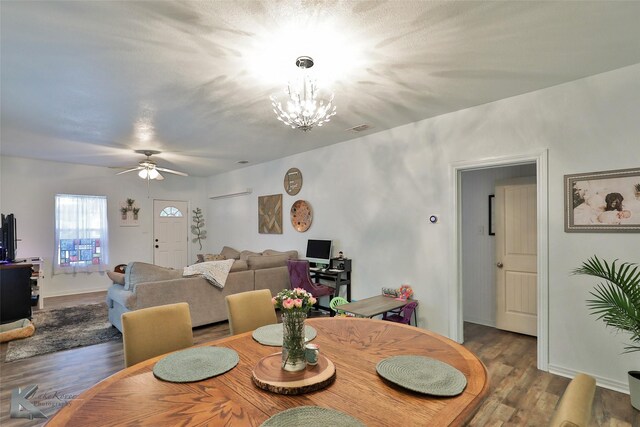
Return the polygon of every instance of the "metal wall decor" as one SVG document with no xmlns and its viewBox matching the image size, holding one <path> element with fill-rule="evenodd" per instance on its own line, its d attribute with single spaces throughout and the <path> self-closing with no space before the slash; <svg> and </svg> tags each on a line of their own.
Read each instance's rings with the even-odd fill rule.
<svg viewBox="0 0 640 427">
<path fill-rule="evenodd" d="M 276 194 L 278 195 L 259 196 L 258 205 L 258 230 L 260 234 L 282 234 L 282 194 Z"/>
<path fill-rule="evenodd" d="M 288 195 L 294 195 L 298 194 L 302 186 L 303 180 L 301 172 L 298 168 L 290 168 L 286 173 L 284 177 L 284 188 Z"/>
<path fill-rule="evenodd" d="M 312 209 L 310 205 L 307 201 L 301 200 L 297 200 L 292 206 L 290 211 L 290 215 L 291 223 L 294 229 L 299 232 L 303 232 L 307 231 L 310 227 L 312 223 L 313 217 Z"/>
</svg>

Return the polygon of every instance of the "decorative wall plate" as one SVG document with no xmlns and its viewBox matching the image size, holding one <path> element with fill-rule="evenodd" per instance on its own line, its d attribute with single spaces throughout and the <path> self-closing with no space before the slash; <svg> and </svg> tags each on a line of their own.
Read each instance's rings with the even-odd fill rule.
<svg viewBox="0 0 640 427">
<path fill-rule="evenodd" d="M 294 195 L 298 194 L 302 186 L 303 180 L 301 172 L 298 168 L 290 168 L 286 173 L 284 177 L 284 188 L 288 195 Z"/>
<path fill-rule="evenodd" d="M 291 221 L 293 228 L 299 232 L 304 232 L 308 230 L 312 223 L 313 217 L 312 209 L 310 205 L 307 201 L 301 200 L 297 200 L 292 206 L 290 211 L 290 215 Z"/>
</svg>

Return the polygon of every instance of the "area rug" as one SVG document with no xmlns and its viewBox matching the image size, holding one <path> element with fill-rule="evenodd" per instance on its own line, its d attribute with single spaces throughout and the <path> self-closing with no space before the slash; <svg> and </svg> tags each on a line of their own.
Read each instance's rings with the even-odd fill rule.
<svg viewBox="0 0 640 427">
<path fill-rule="evenodd" d="M 39 355 L 121 339 L 122 335 L 108 320 L 108 314 L 107 305 L 103 303 L 40 311 L 35 311 L 32 320 L 36 328 L 35 334 L 31 337 L 15 341 L 11 341 L 8 345 L 5 362 L 23 359 Z"/>
</svg>

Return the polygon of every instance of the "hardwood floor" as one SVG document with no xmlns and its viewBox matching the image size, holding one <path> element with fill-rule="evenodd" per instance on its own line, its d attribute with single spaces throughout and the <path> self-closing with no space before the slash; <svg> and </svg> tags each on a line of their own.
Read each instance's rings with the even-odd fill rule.
<svg viewBox="0 0 640 427">
<path fill-rule="evenodd" d="M 491 379 L 491 392 L 469 425 L 474 426 L 546 426 L 560 397 L 569 383 L 568 379 L 536 370 L 536 342 L 535 338 L 468 323 L 465 327 L 466 346 L 476 354 L 487 366 Z M 0 362 L 0 425 L 22 427 L 41 425 L 45 420 L 10 419 L 9 413 L 11 389 L 36 383 L 39 388 L 30 400 L 48 416 L 56 412 L 62 405 L 96 383 L 124 367 L 121 340 L 60 352 L 7 363 Z M 591 426 L 617 426 L 640 427 L 640 413 L 631 407 L 628 395 L 597 387 Z M 104 292 L 83 295 L 49 298 L 45 300 L 45 308 L 49 309 L 104 301 Z M 227 321 L 194 329 L 194 342 L 201 343 L 224 337 L 229 334 Z M 0 344 L 0 360 L 4 361 L 8 344 Z"/>
</svg>

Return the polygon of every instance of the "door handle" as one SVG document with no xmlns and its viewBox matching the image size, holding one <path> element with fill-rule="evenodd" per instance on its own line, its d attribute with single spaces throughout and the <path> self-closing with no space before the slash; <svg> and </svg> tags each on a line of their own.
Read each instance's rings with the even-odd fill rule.
<svg viewBox="0 0 640 427">
<path fill-rule="evenodd" d="M 503 263 L 501 262 L 499 262 L 496 264 L 498 268 L 503 268 Z"/>
<path fill-rule="evenodd" d="M 159 248 L 159 245 L 155 245 L 155 248 Z"/>
</svg>

